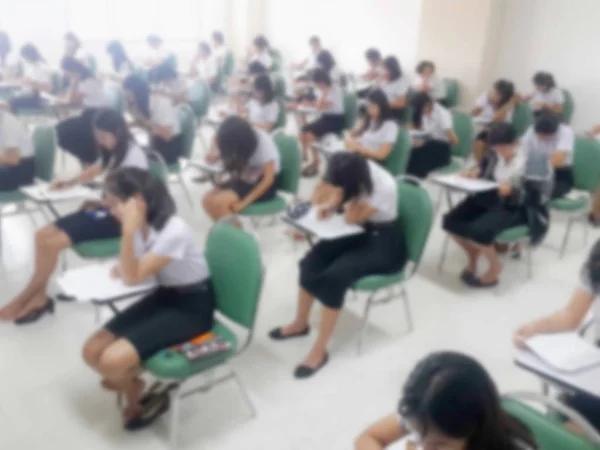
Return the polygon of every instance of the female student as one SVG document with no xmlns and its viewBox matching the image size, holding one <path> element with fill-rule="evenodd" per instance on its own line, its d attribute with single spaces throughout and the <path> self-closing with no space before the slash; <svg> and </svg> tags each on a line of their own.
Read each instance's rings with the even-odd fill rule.
<svg viewBox="0 0 600 450">
<path fill-rule="evenodd" d="M 201 42 L 198 46 L 198 51 L 196 57 L 195 57 L 190 70 L 190 77 L 193 79 L 199 79 L 208 85 L 214 93 L 220 87 L 217 85 L 219 68 L 217 58 L 212 56 L 211 48 L 207 42 Z"/>
<path fill-rule="evenodd" d="M 342 75 L 338 69 L 336 62 L 332 54 L 327 50 L 323 50 L 319 52 L 316 58 L 317 67 L 322 69 L 328 73 L 333 84 L 340 84 Z"/>
<path fill-rule="evenodd" d="M 187 103 L 189 91 L 185 80 L 181 78 L 171 62 L 166 60 L 148 72 L 148 80 L 151 85 L 152 91 L 153 93 L 168 97 L 176 104 L 180 104 Z"/>
<path fill-rule="evenodd" d="M 155 34 L 151 34 L 146 38 L 146 42 L 148 46 L 148 50 L 149 52 L 145 62 L 145 65 L 148 70 L 150 70 L 158 66 L 164 62 L 169 57 L 169 53 L 165 47 L 163 41 L 161 37 Z"/>
<path fill-rule="evenodd" d="M 25 44 L 21 49 L 21 56 L 25 63 L 23 76 L 21 80 L 24 86 L 19 92 L 17 96 L 11 99 L 9 103 L 12 111 L 17 114 L 21 108 L 38 108 L 42 106 L 42 100 L 40 96 L 40 92 L 50 92 L 52 89 L 52 73 L 45 60 L 35 46 L 31 44 Z"/>
<path fill-rule="evenodd" d="M 113 73 L 109 75 L 109 78 L 120 83 L 128 76 L 134 72 L 134 66 L 127 54 L 124 47 L 120 41 L 111 41 L 106 48 L 107 53 L 109 54 L 112 62 Z"/>
<path fill-rule="evenodd" d="M 168 165 L 177 163 L 183 154 L 184 142 L 179 119 L 177 109 L 171 98 L 161 94 L 151 93 L 148 83 L 139 77 L 133 75 L 126 78 L 123 83 L 128 109 L 137 124 L 147 130 L 151 135 L 151 147 L 159 153 Z"/>
<path fill-rule="evenodd" d="M 226 45 L 225 47 L 225 42 L 223 33 L 219 31 L 214 31 L 211 36 L 212 36 L 213 53 L 218 63 L 218 65 L 221 69 L 224 65 L 225 61 L 228 51 Z"/>
<path fill-rule="evenodd" d="M 255 78 L 253 85 L 253 91 L 252 98 L 244 105 L 238 105 L 238 111 L 242 116 L 246 116 L 251 125 L 264 131 L 271 132 L 278 119 L 280 111 L 280 107 L 275 97 L 273 83 L 268 75 L 264 74 Z"/>
<path fill-rule="evenodd" d="M 256 202 L 268 201 L 275 197 L 277 189 L 276 179 L 280 169 L 280 159 L 277 147 L 271 136 L 263 130 L 255 129 L 244 119 L 238 116 L 230 116 L 222 122 L 217 131 L 214 147 L 208 158 L 211 162 L 222 161 L 225 170 L 230 176 L 229 180 L 219 185 L 204 196 L 203 201 L 204 208 L 208 215 L 215 221 L 229 215 L 238 213 L 248 206 Z"/>
<path fill-rule="evenodd" d="M 67 32 L 64 36 L 64 57 L 71 57 L 76 58 L 80 57 L 81 42 L 79 38 L 72 32 Z"/>
<path fill-rule="evenodd" d="M 515 105 L 518 100 L 516 96 L 513 83 L 504 79 L 500 79 L 494 83 L 492 90 L 487 93 L 482 94 L 477 100 L 474 107 L 471 112 L 471 116 L 480 118 L 487 122 L 487 125 L 494 123 L 512 123 L 512 119 Z M 477 161 L 481 161 L 484 157 L 487 146 L 488 128 L 487 126 L 477 135 L 474 147 L 474 153 Z"/>
<path fill-rule="evenodd" d="M 0 192 L 14 191 L 21 187 L 33 184 L 35 176 L 35 159 L 33 142 L 30 134 L 25 124 L 17 119 L 14 115 L 6 111 L 0 111 Z"/>
<path fill-rule="evenodd" d="M 382 72 L 379 81 L 379 88 L 383 91 L 386 96 L 395 118 L 402 124 L 405 120 L 405 110 L 409 86 L 403 74 L 397 58 L 393 56 L 389 56 L 382 61 Z"/>
<path fill-rule="evenodd" d="M 328 361 L 327 346 L 341 312 L 346 291 L 359 279 L 367 275 L 392 273 L 402 269 L 406 259 L 405 239 L 396 222 L 398 215 L 398 197 L 397 184 L 392 176 L 377 164 L 354 152 L 337 152 L 330 158 L 325 177 L 317 186 L 313 194 L 312 203 L 319 219 L 324 220 L 342 210 L 346 222 L 364 226 L 365 232 L 358 235 L 330 240 L 320 240 L 300 262 L 300 286 L 295 320 L 289 325 L 271 330 L 270 337 L 275 340 L 283 340 L 307 335 L 310 331 L 308 320 L 315 297 L 322 303 L 321 317 L 317 339 L 307 357 L 294 373 L 295 378 L 307 378 L 322 368 Z"/>
<path fill-rule="evenodd" d="M 497 285 L 502 267 L 493 244 L 497 236 L 506 229 L 527 223 L 527 210 L 519 200 L 519 192 L 525 170 L 526 156 L 519 153 L 516 133 L 510 124 L 500 123 L 490 127 L 488 142 L 494 152 L 480 167 L 464 175 L 475 178 L 479 177 L 499 182 L 498 190 L 469 196 L 443 217 L 443 228 L 468 255 L 468 266 L 461 274 L 461 280 L 470 287 L 488 288 Z M 481 255 L 489 261 L 487 272 L 480 277 L 477 274 L 477 263 Z"/>
<path fill-rule="evenodd" d="M 579 286 L 574 291 L 568 304 L 562 309 L 547 316 L 524 325 L 517 330 L 514 337 L 516 347 L 524 348 L 524 340 L 540 334 L 546 334 L 575 331 L 582 325 L 587 314 L 594 307 L 597 298 L 600 293 L 600 241 L 596 241 L 582 268 Z M 596 429 L 600 430 L 600 401 L 593 397 L 582 394 L 571 394 L 561 397 L 567 404 L 585 417 Z M 596 342 L 600 344 L 600 318 L 595 314 Z M 574 424 L 567 424 L 573 431 L 578 431 Z"/>
<path fill-rule="evenodd" d="M 433 100 L 431 96 L 424 92 L 420 92 L 412 98 L 413 115 L 412 120 L 412 127 L 416 130 L 426 134 L 426 138 L 413 140 L 413 144 L 407 169 L 407 173 L 423 179 L 433 170 L 448 165 L 451 159 L 451 146 L 458 144 L 458 139 L 453 130 L 453 120 L 450 111 L 439 103 Z"/>
<path fill-rule="evenodd" d="M 533 450 L 537 448 L 535 441 L 524 425 L 502 410 L 499 394 L 493 380 L 482 365 L 470 356 L 453 352 L 440 352 L 428 355 L 415 366 L 404 385 L 401 399 L 396 412 L 384 417 L 364 431 L 355 441 L 355 450 L 411 449 L 486 450 Z"/>
<path fill-rule="evenodd" d="M 98 152 L 93 133 L 93 121 L 98 109 L 109 107 L 109 101 L 106 95 L 101 81 L 94 77 L 88 67 L 73 57 L 66 56 L 62 61 L 62 68 L 70 80 L 70 86 L 68 96 L 61 101 L 71 105 L 80 105 L 84 108 L 81 115 L 63 120 L 56 127 L 58 144 L 61 148 L 79 159 L 82 164 L 87 165 L 93 164 L 98 159 Z"/>
<path fill-rule="evenodd" d="M 304 70 L 309 71 L 318 68 L 317 58 L 320 52 L 324 50 L 321 43 L 319 36 L 313 36 L 309 39 L 310 55 L 300 62 L 292 65 L 293 68 L 297 70 Z"/>
<path fill-rule="evenodd" d="M 321 114 L 318 119 L 303 126 L 300 135 L 300 139 L 303 149 L 304 160 L 308 160 L 308 152 L 310 148 L 313 159 L 302 171 L 303 176 L 309 177 L 317 175 L 319 167 L 319 157 L 318 153 L 312 146 L 317 140 L 330 133 L 339 134 L 344 129 L 345 123 L 343 97 L 343 92 L 341 87 L 333 83 L 328 73 L 322 69 L 317 69 L 313 74 L 313 79 L 317 93 L 317 99 L 313 101 L 308 100 L 304 100 L 299 104 L 291 107 L 305 106 L 314 108 Z"/>
<path fill-rule="evenodd" d="M 271 55 L 271 51 L 269 43 L 263 35 L 259 35 L 254 39 L 253 43 L 252 54 L 250 59 L 250 63 L 257 62 L 264 66 L 267 70 L 271 70 L 273 64 L 273 60 Z"/>
<path fill-rule="evenodd" d="M 382 73 L 382 65 L 383 61 L 380 51 L 374 48 L 369 48 L 365 53 L 365 58 L 367 62 L 368 68 L 367 72 L 362 75 L 361 74 L 361 78 L 368 81 L 377 81 Z"/>
<path fill-rule="evenodd" d="M 354 151 L 369 159 L 372 159 L 380 162 L 386 160 L 396 143 L 399 131 L 398 125 L 394 119 L 394 114 L 383 91 L 379 89 L 375 89 L 369 93 L 366 104 L 367 118 L 359 129 L 353 131 L 350 137 L 345 140 L 345 149 Z"/>
<path fill-rule="evenodd" d="M 54 313 L 54 302 L 47 297 L 46 290 L 49 279 L 55 270 L 60 252 L 69 247 L 85 242 L 103 239 L 116 238 L 120 236 L 120 225 L 109 212 L 104 203 L 91 201 L 84 203 L 79 211 L 62 217 L 52 224 L 46 226 L 37 231 L 35 237 L 35 271 L 27 286 L 6 306 L 0 310 L 0 320 L 10 321 L 14 320 L 18 325 L 36 322 L 47 313 Z M 102 173 L 111 172 L 122 167 L 135 167 L 148 170 L 148 161 L 145 151 L 134 141 L 122 116 L 115 111 L 106 109 L 99 111 L 93 125 L 93 133 L 102 153 L 98 161 L 71 180 L 54 182 L 53 189 L 61 189 L 91 181 Z"/>
<path fill-rule="evenodd" d="M 12 46 L 11 45 L 11 41 L 9 35 L 5 31 L 0 31 L 0 70 L 8 69 L 9 63 L 9 57 L 11 50 Z"/>
<path fill-rule="evenodd" d="M 554 187 L 552 193 L 552 198 L 560 198 L 567 194 L 573 187 L 574 182 L 572 168 L 575 137 L 574 131 L 570 126 L 560 123 L 559 119 L 553 114 L 547 113 L 542 113 L 537 118 L 534 125 L 529 128 L 522 139 L 522 147 L 526 154 L 543 155 L 549 160 L 554 170 Z"/>
<path fill-rule="evenodd" d="M 536 89 L 529 99 L 534 115 L 537 115 L 545 111 L 560 117 L 564 109 L 564 104 L 565 100 L 563 91 L 557 86 L 552 74 L 545 72 L 537 72 L 533 78 L 533 83 Z"/>
<path fill-rule="evenodd" d="M 413 88 L 419 92 L 427 93 L 438 102 L 443 102 L 447 95 L 444 81 L 437 76 L 435 64 L 431 61 L 423 60 L 417 66 L 416 71 L 418 75 L 414 82 Z"/>
<path fill-rule="evenodd" d="M 124 393 L 128 405 L 122 414 L 126 430 L 137 430 L 150 424 L 168 408 L 168 395 L 151 398 L 145 403 L 140 401 L 145 386 L 138 376 L 142 371 L 140 364 L 160 350 L 183 343 L 212 329 L 215 304 L 215 296 L 210 278 L 209 268 L 202 249 L 196 242 L 195 233 L 183 219 L 176 215 L 176 207 L 163 182 L 148 172 L 134 168 L 123 168 L 108 176 L 105 186 L 106 203 L 110 205 L 112 214 L 121 222 L 121 248 L 118 263 L 112 274 L 128 285 L 136 285 L 154 276 L 159 285 L 158 289 L 120 313 L 89 338 L 82 351 L 85 362 L 103 377 L 103 387 Z"/>
</svg>

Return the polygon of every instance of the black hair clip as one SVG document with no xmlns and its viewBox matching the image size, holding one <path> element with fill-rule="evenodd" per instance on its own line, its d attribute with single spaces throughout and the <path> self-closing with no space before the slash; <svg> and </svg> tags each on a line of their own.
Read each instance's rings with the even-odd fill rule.
<svg viewBox="0 0 600 450">
<path fill-rule="evenodd" d="M 311 207 L 311 202 L 304 202 L 292 207 L 288 206 L 287 211 L 287 216 L 293 220 L 298 220 L 306 215 L 310 211 Z"/>
</svg>

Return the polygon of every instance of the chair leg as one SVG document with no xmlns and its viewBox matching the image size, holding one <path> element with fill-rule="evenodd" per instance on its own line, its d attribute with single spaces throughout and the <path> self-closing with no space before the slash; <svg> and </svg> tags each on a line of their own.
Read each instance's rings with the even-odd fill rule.
<svg viewBox="0 0 600 450">
<path fill-rule="evenodd" d="M 189 203 L 192 210 L 193 211 L 195 210 L 192 196 L 184 180 L 182 173 L 181 172 L 177 174 L 178 180 L 181 185 L 187 200 Z"/>
<path fill-rule="evenodd" d="M 532 259 L 533 251 L 533 247 L 531 243 L 531 242 L 528 243 L 527 256 L 527 268 L 528 278 L 531 279 L 532 277 L 532 273 L 533 263 Z"/>
<path fill-rule="evenodd" d="M 449 242 L 450 238 L 448 234 L 446 234 L 443 245 L 442 246 L 442 251 L 440 256 L 440 260 L 438 266 L 438 273 L 442 273 L 444 263 L 446 258 Z"/>
<path fill-rule="evenodd" d="M 250 409 L 252 418 L 255 418 L 257 414 L 255 407 L 246 388 L 239 375 L 234 369 L 232 373 L 233 378 L 237 385 L 245 401 Z"/>
<path fill-rule="evenodd" d="M 587 215 L 585 215 L 582 217 L 584 229 L 584 247 L 588 246 L 587 245 L 589 233 L 589 228 L 590 224 Z"/>
<path fill-rule="evenodd" d="M 438 196 L 435 207 L 435 213 L 436 215 L 439 211 L 440 210 L 444 195 L 444 188 L 442 187 L 440 187 Z"/>
<path fill-rule="evenodd" d="M 29 208 L 25 207 L 24 209 L 34 229 L 37 229 L 37 224 L 34 217 L 32 212 Z"/>
<path fill-rule="evenodd" d="M 366 333 L 367 323 L 368 325 L 368 319 L 372 302 L 376 292 L 372 292 L 368 297 L 366 301 L 361 326 L 359 333 L 357 344 L 357 351 L 358 355 L 362 355 L 363 345 L 363 340 Z"/>
<path fill-rule="evenodd" d="M 181 385 L 171 392 L 170 405 L 170 409 L 171 411 L 170 416 L 169 437 L 170 449 L 175 450 L 178 448 L 179 418 L 181 397 L 180 398 Z"/>
<path fill-rule="evenodd" d="M 412 314 L 409 301 L 408 294 L 405 288 L 401 286 L 401 290 L 400 295 L 401 296 L 404 307 L 408 328 L 408 333 L 412 332 L 414 328 Z"/>
<path fill-rule="evenodd" d="M 560 259 L 564 256 L 566 249 L 570 233 L 572 227 L 573 219 L 569 218 L 567 223 L 567 227 L 563 240 L 560 251 Z"/>
</svg>

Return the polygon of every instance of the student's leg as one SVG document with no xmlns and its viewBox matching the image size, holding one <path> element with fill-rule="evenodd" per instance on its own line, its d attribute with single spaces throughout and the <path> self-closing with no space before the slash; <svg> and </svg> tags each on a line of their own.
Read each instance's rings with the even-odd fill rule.
<svg viewBox="0 0 600 450">
<path fill-rule="evenodd" d="M 502 271 L 502 265 L 498 257 L 495 247 L 491 244 L 492 245 L 478 245 L 479 253 L 488 260 L 488 270 L 479 278 L 483 284 L 489 284 L 497 282 L 500 275 Z"/>
<path fill-rule="evenodd" d="M 592 202 L 592 206 L 590 214 L 590 219 L 594 221 L 600 221 L 600 188 L 599 186 L 593 196 Z"/>
<path fill-rule="evenodd" d="M 566 195 L 573 187 L 574 182 L 573 175 L 571 167 L 562 167 L 555 169 L 555 177 L 553 190 L 551 196 L 552 199 L 560 198 Z"/>
<path fill-rule="evenodd" d="M 314 302 L 314 298 L 311 293 L 300 287 L 298 294 L 298 299 L 295 318 L 291 323 L 280 328 L 280 333 L 283 337 L 303 332 L 307 328 L 311 309 Z"/>
<path fill-rule="evenodd" d="M 450 234 L 449 236 L 464 250 L 468 258 L 468 264 L 465 270 L 467 272 L 470 274 L 476 274 L 477 270 L 477 262 L 479 258 L 480 254 L 480 250 L 478 246 L 470 241 L 462 237 L 456 235 Z"/>
<path fill-rule="evenodd" d="M 231 206 L 235 203 L 240 201 L 240 198 L 237 193 L 229 189 L 214 189 L 208 192 L 203 198 L 203 208 L 212 220 L 216 222 L 222 218 L 232 215 Z"/>
</svg>

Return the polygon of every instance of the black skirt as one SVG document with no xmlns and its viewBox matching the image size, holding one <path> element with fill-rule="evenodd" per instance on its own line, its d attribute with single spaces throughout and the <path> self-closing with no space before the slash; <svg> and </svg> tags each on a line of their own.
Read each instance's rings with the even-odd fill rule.
<svg viewBox="0 0 600 450">
<path fill-rule="evenodd" d="M 323 114 L 320 118 L 306 125 L 302 129 L 303 132 L 307 132 L 313 134 L 315 137 L 320 138 L 330 133 L 339 134 L 344 130 L 345 124 L 345 118 L 343 114 Z"/>
<path fill-rule="evenodd" d="M 553 190 L 551 195 L 552 199 L 560 198 L 564 196 L 570 192 L 574 185 L 574 181 L 573 174 L 571 166 L 564 166 L 566 167 L 555 168 L 554 175 L 554 181 Z"/>
<path fill-rule="evenodd" d="M 334 309 L 342 308 L 346 291 L 361 278 L 369 275 L 388 274 L 400 271 L 406 263 L 407 254 L 404 235 L 396 222 L 369 227 L 363 234 L 331 240 L 323 240 L 318 242 L 305 256 L 300 262 L 300 286 L 318 299 L 324 306 Z"/>
<path fill-rule="evenodd" d="M 39 93 L 35 93 L 35 94 L 19 96 L 12 98 L 9 102 L 10 107 L 13 113 L 17 114 L 23 109 L 37 109 L 45 107 L 43 101 L 39 95 Z"/>
<path fill-rule="evenodd" d="M 156 136 L 153 136 L 151 144 L 153 150 L 157 151 L 161 156 L 167 165 L 173 165 L 178 163 L 184 152 L 184 143 L 183 134 L 181 133 L 173 137 L 170 141 L 166 141 Z"/>
<path fill-rule="evenodd" d="M 420 178 L 425 178 L 430 172 L 448 165 L 451 160 L 451 146 L 448 142 L 436 140 L 427 140 L 422 146 L 412 148 L 407 168 L 407 174 Z"/>
<path fill-rule="evenodd" d="M 85 211 L 81 210 L 66 216 L 59 218 L 54 224 L 57 228 L 68 235 L 73 245 L 95 240 L 112 239 L 117 238 L 121 236 L 121 224 L 105 209 L 98 209 L 91 211 Z"/>
<path fill-rule="evenodd" d="M 0 166 L 0 191 L 11 191 L 19 189 L 20 187 L 33 184 L 35 176 L 35 158 L 33 157 L 21 159 L 18 165 L 14 166 Z"/>
<path fill-rule="evenodd" d="M 105 329 L 117 337 L 128 340 L 135 348 L 140 359 L 144 361 L 158 352 L 171 346 L 184 343 L 211 330 L 214 324 L 215 296 L 211 281 L 207 280 L 196 285 L 181 287 L 161 287 L 138 302 L 125 310 L 112 319 L 105 325 Z"/>
<path fill-rule="evenodd" d="M 58 145 L 65 151 L 76 157 L 82 163 L 86 165 L 90 165 L 97 161 L 99 157 L 99 152 L 93 130 L 93 122 L 98 110 L 93 108 L 89 108 L 83 111 L 81 115 L 69 118 L 59 123 L 56 127 Z"/>
<path fill-rule="evenodd" d="M 262 181 L 262 177 L 255 182 L 251 183 L 237 178 L 233 178 L 219 185 L 219 188 L 223 190 L 231 190 L 235 192 L 237 196 L 241 199 L 245 198 L 249 193 L 253 191 L 258 184 Z M 276 178 L 269 188 L 257 199 L 253 203 L 258 203 L 268 201 L 273 199 L 276 197 L 278 186 L 278 176 Z"/>
</svg>

